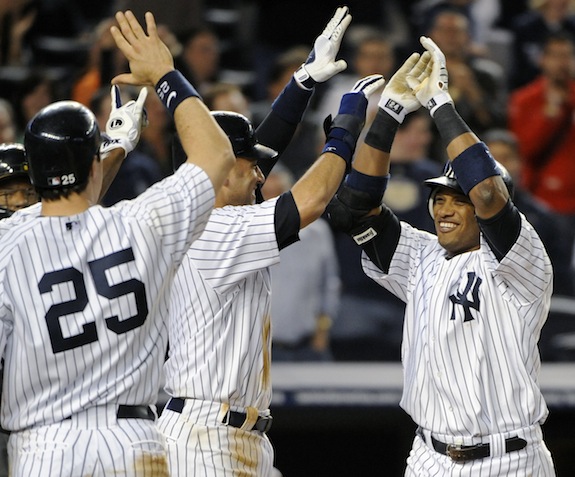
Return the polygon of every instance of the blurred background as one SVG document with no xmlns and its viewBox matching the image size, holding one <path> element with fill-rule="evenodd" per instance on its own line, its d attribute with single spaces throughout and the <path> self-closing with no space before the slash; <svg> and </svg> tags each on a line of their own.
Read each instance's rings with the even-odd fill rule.
<svg viewBox="0 0 575 477">
<path fill-rule="evenodd" d="M 459 112 L 513 176 L 516 187 L 514 202 L 539 232 L 554 265 L 555 277 L 551 312 L 539 342 L 543 362 L 541 384 L 551 412 L 543 431 L 561 477 L 572 475 L 575 468 L 575 241 L 575 3 L 571 0 L 360 0 L 345 1 L 354 17 L 339 54 L 348 61 L 348 70 L 318 87 L 294 139 L 266 184 L 267 198 L 285 191 L 312 164 L 323 144 L 322 119 L 337 112 L 340 97 L 362 76 L 379 72 L 388 78 L 411 52 L 419 49 L 419 35 L 428 35 L 445 51 L 450 78 L 450 93 Z M 366 278 L 361 269 L 359 248 L 321 220 L 295 245 L 281 252 L 290 255 L 273 269 L 273 427 L 269 434 L 276 450 L 276 467 L 286 476 L 401 475 L 416 427 L 398 405 L 402 389 L 400 356 L 403 304 Z M 132 9 L 142 22 L 145 10 L 152 11 L 179 68 L 198 89 L 210 108 L 242 112 L 257 126 L 294 71 L 304 62 L 314 40 L 341 2 L 322 0 L 321 6 L 300 0 L 277 2 L 258 0 L 100 0 L 0 0 L 0 142 L 21 141 L 26 122 L 44 106 L 58 99 L 74 99 L 92 108 L 103 126 L 109 113 L 109 79 L 128 68 L 108 32 L 116 10 Z M 431 232 L 434 226 L 427 212 L 427 191 L 420 182 L 440 173 L 445 156 L 439 137 L 425 110 L 411 114 L 399 128 L 391 153 L 392 180 L 384 199 L 400 218 Z M 148 125 L 136 150 L 130 154 L 104 200 L 105 206 L 134 196 L 171 172 L 173 124 L 155 95 L 147 96 Z M 324 245 L 322 255 L 309 250 L 317 239 Z M 305 286 L 298 286 L 298 277 L 306 276 Z M 127 99 L 135 92 L 122 88 Z"/>
</svg>

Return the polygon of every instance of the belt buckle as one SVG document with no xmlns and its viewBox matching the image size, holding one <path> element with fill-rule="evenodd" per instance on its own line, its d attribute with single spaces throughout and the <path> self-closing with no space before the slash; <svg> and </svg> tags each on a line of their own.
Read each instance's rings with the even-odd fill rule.
<svg viewBox="0 0 575 477">
<path fill-rule="evenodd" d="M 271 429 L 273 420 L 272 416 L 266 416 L 268 417 L 264 418 L 265 421 L 264 428 L 261 432 L 266 433 Z"/>
<path fill-rule="evenodd" d="M 464 462 L 470 460 L 466 456 L 466 452 L 470 449 L 466 447 L 464 450 L 461 445 L 457 444 L 447 444 L 446 449 L 446 455 L 454 461 L 457 462 Z"/>
</svg>

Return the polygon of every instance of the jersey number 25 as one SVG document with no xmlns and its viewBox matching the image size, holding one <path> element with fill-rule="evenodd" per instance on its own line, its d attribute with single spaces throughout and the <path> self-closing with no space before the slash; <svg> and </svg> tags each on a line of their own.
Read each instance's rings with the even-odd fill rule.
<svg viewBox="0 0 575 477">
<path fill-rule="evenodd" d="M 84 311 L 89 302 L 86 290 L 83 274 L 75 268 L 71 267 L 47 273 L 43 276 L 38 285 L 40 293 L 50 293 L 55 285 L 71 282 L 74 289 L 76 298 L 69 301 L 51 305 L 45 317 L 52 346 L 53 352 L 57 353 L 75 348 L 94 342 L 98 340 L 96 323 L 92 321 L 83 325 L 83 332 L 64 338 L 60 321 L 60 317 Z M 140 326 L 145 322 L 148 312 L 144 282 L 133 278 L 114 285 L 109 284 L 105 274 L 106 270 L 124 263 L 135 261 L 132 247 L 89 262 L 90 271 L 98 294 L 109 299 L 113 299 L 133 293 L 136 305 L 136 315 L 121 320 L 118 316 L 112 316 L 105 319 L 107 328 L 117 334 L 125 333 Z"/>
</svg>

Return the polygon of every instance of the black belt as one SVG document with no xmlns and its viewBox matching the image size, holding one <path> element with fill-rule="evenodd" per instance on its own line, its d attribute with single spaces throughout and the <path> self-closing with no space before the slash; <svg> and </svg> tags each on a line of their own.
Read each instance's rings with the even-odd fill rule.
<svg viewBox="0 0 575 477">
<path fill-rule="evenodd" d="M 239 412 L 228 410 L 221 423 L 237 428 L 241 428 L 247 419 L 247 414 Z M 250 430 L 256 430 L 263 433 L 268 432 L 271 427 L 273 418 L 271 416 L 265 417 L 259 416 L 255 424 Z M 167 402 L 166 408 L 181 414 L 185 403 L 185 400 L 181 398 L 172 398 Z"/>
<path fill-rule="evenodd" d="M 454 461 L 461 462 L 485 458 L 490 456 L 490 443 L 465 446 L 467 445 L 448 444 L 438 441 L 431 435 L 431 443 L 436 452 L 440 453 L 449 457 Z M 505 440 L 505 452 L 507 453 L 525 448 L 527 444 L 527 441 L 521 438 L 514 436 Z M 425 437 L 419 429 L 418 433 L 425 441 Z"/>
<path fill-rule="evenodd" d="M 142 405 L 138 406 L 132 405 L 118 405 L 118 408 L 116 416 L 119 419 L 125 419 L 129 418 L 150 420 L 155 422 L 155 414 L 150 406 L 146 406 Z M 70 416 L 65 419 L 71 419 L 71 416 Z"/>
</svg>

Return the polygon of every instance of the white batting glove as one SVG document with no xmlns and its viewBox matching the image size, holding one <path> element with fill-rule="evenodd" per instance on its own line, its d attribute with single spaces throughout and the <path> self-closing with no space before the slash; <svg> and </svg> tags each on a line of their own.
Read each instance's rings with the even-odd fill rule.
<svg viewBox="0 0 575 477">
<path fill-rule="evenodd" d="M 421 56 L 420 60 L 406 78 L 408 84 L 421 104 L 427 108 L 432 116 L 441 105 L 448 103 L 454 103 L 448 91 L 448 75 L 446 64 L 445 56 L 438 46 L 430 38 L 422 36 L 419 41 L 427 51 Z"/>
<path fill-rule="evenodd" d="M 382 75 L 378 74 L 373 74 L 358 80 L 350 91 L 350 93 L 363 93 L 367 99 L 374 93 L 383 87 L 385 83 L 385 79 Z"/>
<path fill-rule="evenodd" d="M 114 149 L 119 148 L 124 149 L 126 155 L 135 148 L 139 140 L 142 128 L 147 125 L 147 117 L 144 109 L 144 105 L 147 95 L 147 88 L 142 88 L 136 101 L 132 100 L 123 105 L 121 103 L 120 92 L 118 86 L 114 85 L 111 90 L 111 99 L 112 109 L 106 125 L 106 133 L 100 149 L 100 154 L 103 159 Z"/>
<path fill-rule="evenodd" d="M 332 18 L 323 31 L 315 40 L 313 48 L 304 64 L 294 73 L 294 77 L 299 86 L 306 90 L 310 90 L 318 83 L 324 82 L 347 68 L 347 63 L 341 59 L 336 61 L 335 58 L 339 51 L 343 36 L 352 19 L 348 7 L 339 7 Z"/>
<path fill-rule="evenodd" d="M 418 62 L 420 58 L 419 53 L 413 53 L 404 63 L 391 78 L 384 89 L 381 96 L 378 106 L 390 115 L 400 123 L 402 123 L 406 115 L 420 108 L 420 103 L 407 83 L 406 78 Z"/>
</svg>

